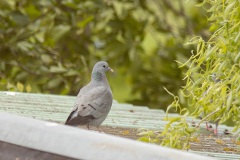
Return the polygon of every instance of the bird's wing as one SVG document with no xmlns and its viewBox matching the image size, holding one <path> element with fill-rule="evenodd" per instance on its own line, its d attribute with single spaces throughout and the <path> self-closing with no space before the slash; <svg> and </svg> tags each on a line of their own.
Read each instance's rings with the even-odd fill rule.
<svg viewBox="0 0 240 160">
<path fill-rule="evenodd" d="M 79 122 L 78 123 L 89 120 L 90 119 L 96 119 L 106 115 L 109 111 L 111 107 L 112 103 L 112 94 L 106 87 L 102 86 L 97 86 L 99 87 L 93 87 L 88 89 L 83 92 L 80 91 L 80 92 L 77 97 L 77 100 L 75 104 L 74 108 L 70 114 L 66 122 L 66 124 L 70 123 L 74 123 L 70 121 L 76 120 Z"/>
<path fill-rule="evenodd" d="M 102 86 L 97 86 L 99 87 L 94 87 L 85 93 L 80 94 L 80 96 L 76 103 L 78 106 L 78 115 L 83 116 L 87 116 L 91 115 L 96 118 L 102 117 L 108 113 L 111 107 L 112 103 L 112 94 L 106 87 Z"/>
</svg>

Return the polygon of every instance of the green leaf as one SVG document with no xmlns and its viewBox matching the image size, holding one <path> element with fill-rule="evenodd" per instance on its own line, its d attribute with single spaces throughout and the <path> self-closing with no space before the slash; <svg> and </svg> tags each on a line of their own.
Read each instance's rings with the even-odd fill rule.
<svg viewBox="0 0 240 160">
<path fill-rule="evenodd" d="M 232 91 L 230 91 L 229 96 L 227 99 L 227 110 L 228 112 L 232 104 L 233 99 L 233 95 Z"/>
<path fill-rule="evenodd" d="M 24 90 L 24 85 L 22 83 L 18 82 L 17 83 L 17 88 L 19 92 L 23 92 Z"/>
<path fill-rule="evenodd" d="M 77 27 L 78 26 L 81 28 L 85 28 L 87 24 L 91 22 L 92 20 L 93 22 L 94 17 L 91 15 L 89 16 L 83 20 L 77 23 Z"/>
<path fill-rule="evenodd" d="M 149 138 L 147 137 L 142 137 L 137 140 L 144 142 L 149 142 Z"/>
<path fill-rule="evenodd" d="M 65 72 L 68 70 L 61 65 L 58 66 L 51 66 L 50 68 L 50 72 L 55 73 L 60 73 Z"/>
<path fill-rule="evenodd" d="M 187 133 L 192 134 L 192 133 L 196 132 L 197 129 L 195 128 L 187 128 L 186 131 Z"/>
<path fill-rule="evenodd" d="M 72 69 L 68 70 L 64 75 L 65 76 L 76 76 L 80 74 L 79 71 Z"/>
<path fill-rule="evenodd" d="M 225 10 L 223 16 L 224 14 L 224 19 L 225 19 L 229 16 L 229 12 L 233 10 L 233 7 L 235 7 L 235 2 L 237 1 L 234 1 L 230 4 L 228 4 Z"/>
<path fill-rule="evenodd" d="M 24 52 L 28 52 L 33 48 L 32 44 L 26 41 L 22 41 L 17 43 L 17 47 L 22 51 Z"/>
<path fill-rule="evenodd" d="M 8 9 L 12 9 L 10 10 L 14 9 L 14 8 L 16 1 L 14 0 L 1 0 L 1 1 L 0 9 L 4 10 L 3 9 L 5 10 Z"/>
<path fill-rule="evenodd" d="M 207 2 L 207 0 L 203 0 L 201 3 L 194 5 L 197 7 L 203 7 Z"/>
<path fill-rule="evenodd" d="M 175 117 L 171 118 L 171 119 L 169 123 L 170 124 L 175 122 L 179 122 L 181 119 L 181 117 Z"/>
<path fill-rule="evenodd" d="M 123 8 L 122 3 L 117 1 L 114 1 L 113 4 L 115 11 L 118 17 L 121 17 L 122 16 Z"/>
<path fill-rule="evenodd" d="M 27 94 L 28 93 L 30 93 L 32 89 L 30 85 L 28 84 L 26 87 Z"/>
<path fill-rule="evenodd" d="M 16 25 L 18 25 L 23 26 L 27 24 L 29 21 L 28 17 L 20 12 L 21 11 L 14 11 L 10 13 L 9 16 L 14 23 L 15 21 Z"/>
<path fill-rule="evenodd" d="M 71 27 L 68 25 L 57 25 L 59 26 L 54 26 L 56 27 L 52 28 L 49 34 L 49 37 L 53 39 L 55 42 L 57 41 L 70 31 Z"/>
<path fill-rule="evenodd" d="M 42 54 L 41 57 L 41 59 L 43 62 L 48 64 L 52 62 L 52 60 L 50 56 L 46 54 Z"/>
<path fill-rule="evenodd" d="M 60 77 L 55 77 L 55 78 L 51 80 L 47 83 L 47 87 L 50 89 L 52 89 L 58 87 L 62 81 L 62 78 Z"/>
</svg>

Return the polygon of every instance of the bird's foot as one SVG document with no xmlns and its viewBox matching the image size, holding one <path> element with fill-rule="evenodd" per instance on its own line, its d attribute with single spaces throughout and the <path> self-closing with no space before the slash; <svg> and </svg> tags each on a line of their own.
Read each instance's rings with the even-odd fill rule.
<svg viewBox="0 0 240 160">
<path fill-rule="evenodd" d="M 99 128 L 97 128 L 96 131 L 97 132 L 104 134 L 105 134 L 105 132 Z"/>
<path fill-rule="evenodd" d="M 213 129 L 212 128 L 208 128 L 208 131 L 212 132 L 213 134 L 217 136 L 218 135 L 218 131 L 217 128 Z"/>
<path fill-rule="evenodd" d="M 93 131 L 105 134 L 101 128 L 100 127 L 92 126 L 91 125 L 92 131 Z"/>
<path fill-rule="evenodd" d="M 213 132 L 215 131 L 211 128 L 207 128 L 205 129 L 211 132 Z"/>
<path fill-rule="evenodd" d="M 206 130 L 210 131 L 214 131 L 212 129 L 212 126 L 210 124 L 209 126 L 207 122 L 206 125 Z"/>
</svg>

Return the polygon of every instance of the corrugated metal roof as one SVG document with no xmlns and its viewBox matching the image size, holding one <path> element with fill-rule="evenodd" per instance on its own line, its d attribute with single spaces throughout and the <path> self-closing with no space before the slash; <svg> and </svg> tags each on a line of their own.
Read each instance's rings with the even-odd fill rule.
<svg viewBox="0 0 240 160">
<path fill-rule="evenodd" d="M 0 111 L 4 111 L 28 117 L 36 118 L 37 119 L 57 122 L 64 123 L 72 108 L 74 104 L 76 97 L 72 96 L 64 96 L 44 94 L 23 93 L 13 92 L 0 92 Z M 141 128 L 159 130 L 163 130 L 164 127 L 168 122 L 163 119 L 167 116 L 163 110 L 151 109 L 145 106 L 134 106 L 130 104 L 120 103 L 114 101 L 112 108 L 107 118 L 102 125 L 108 126 L 112 126 L 130 128 Z M 231 159 L 240 158 L 233 154 L 229 155 L 228 154 L 212 153 L 208 153 L 208 156 L 211 156 L 226 159 Z M 225 129 L 232 130 L 232 127 L 228 127 L 224 125 L 219 125 L 219 133 L 223 133 Z M 192 118 L 188 118 L 189 122 L 193 121 L 197 123 L 200 121 Z M 168 117 L 174 117 L 178 116 L 178 114 L 169 114 Z M 201 152 L 193 151 L 196 153 L 204 154 L 207 152 Z M 205 128 L 205 124 L 201 124 L 201 127 Z"/>
</svg>

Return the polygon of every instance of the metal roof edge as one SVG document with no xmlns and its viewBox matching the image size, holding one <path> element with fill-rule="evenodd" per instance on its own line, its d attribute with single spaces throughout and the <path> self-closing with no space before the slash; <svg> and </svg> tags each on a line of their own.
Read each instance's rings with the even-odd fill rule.
<svg viewBox="0 0 240 160">
<path fill-rule="evenodd" d="M 183 160 L 189 159 L 194 160 L 210 160 L 214 158 L 202 156 L 191 153 L 186 152 L 173 149 L 145 143 L 123 138 L 91 131 L 84 130 L 55 123 L 28 118 L 10 114 L 4 112 L 0 112 L 0 123 L 1 121 L 0 130 L 0 140 L 9 143 L 14 144 L 25 147 L 47 152 L 56 154 L 68 157 L 80 159 L 103 159 L 107 160 L 114 159 L 132 159 L 143 160 L 148 159 L 155 160 L 153 159 L 164 160 L 176 160 L 174 159 Z"/>
</svg>

